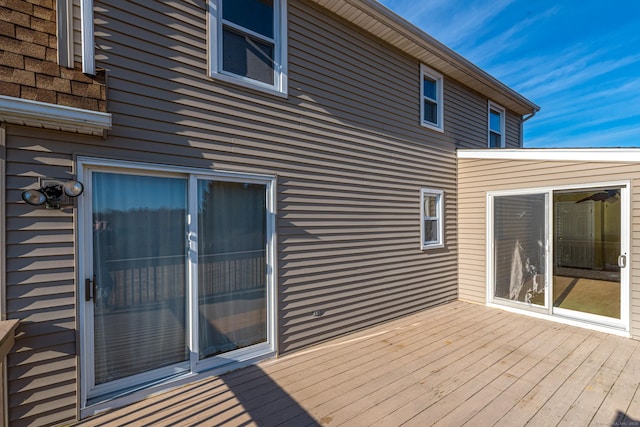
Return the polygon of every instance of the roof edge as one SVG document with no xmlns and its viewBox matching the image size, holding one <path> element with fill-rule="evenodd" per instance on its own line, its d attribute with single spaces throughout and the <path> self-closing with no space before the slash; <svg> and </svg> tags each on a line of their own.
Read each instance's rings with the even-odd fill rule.
<svg viewBox="0 0 640 427">
<path fill-rule="evenodd" d="M 105 131 L 110 129 L 112 124 L 112 114 L 95 111 L 23 99 L 0 95 L 0 122 L 29 126 L 33 127 L 67 131 L 102 136 Z"/>
<path fill-rule="evenodd" d="M 524 116 L 539 111 L 540 107 L 516 91 L 489 74 L 427 33 L 376 0 L 312 0 L 312 1 L 351 22 L 355 25 L 401 50 L 420 61 L 439 70 L 448 77 L 455 79 L 468 86 L 465 81 L 471 79 L 479 84 L 475 87 L 470 86 L 488 98 Z M 430 63 L 429 59 L 434 57 L 448 65 L 446 70 L 436 64 Z M 362 14 L 366 15 L 368 19 L 363 19 Z M 383 29 L 375 24 L 382 24 Z M 388 30 L 392 30 L 394 34 L 390 34 Z"/>
<path fill-rule="evenodd" d="M 575 161 L 598 162 L 640 162 L 640 148 L 559 148 L 541 149 L 524 148 L 520 149 L 461 149 L 457 150 L 457 159 L 464 159 L 487 160 L 527 160 L 550 161 Z"/>
</svg>

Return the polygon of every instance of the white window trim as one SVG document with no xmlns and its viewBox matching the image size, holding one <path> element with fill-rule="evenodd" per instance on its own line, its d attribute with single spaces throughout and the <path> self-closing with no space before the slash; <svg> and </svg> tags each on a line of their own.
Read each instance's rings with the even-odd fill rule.
<svg viewBox="0 0 640 427">
<path fill-rule="evenodd" d="M 443 111 L 443 84 L 444 82 L 443 75 L 421 63 L 420 74 L 420 122 L 422 126 L 440 132 L 444 132 Z M 436 86 L 437 98 L 436 102 L 437 110 L 437 125 L 424 120 L 424 77 L 426 76 L 436 81 Z"/>
<path fill-rule="evenodd" d="M 269 314 L 267 321 L 267 342 L 228 353 L 230 357 L 194 364 L 192 358 L 184 363 L 161 369 L 167 372 L 167 376 L 148 385 L 137 388 L 131 388 L 106 400 L 89 405 L 87 403 L 91 395 L 92 379 L 87 373 L 93 370 L 92 359 L 92 348 L 84 337 L 92 326 L 92 307 L 85 303 L 85 286 L 78 285 L 77 293 L 78 315 L 81 333 L 80 354 L 80 418 L 97 414 L 105 410 L 124 406 L 177 386 L 227 372 L 274 356 L 277 351 L 277 292 L 276 285 L 277 269 L 276 246 L 277 238 L 275 225 L 276 209 L 276 177 L 272 175 L 255 174 L 125 161 L 87 157 L 77 157 L 77 178 L 85 181 L 85 193 L 78 200 L 78 235 L 77 239 L 78 251 L 78 284 L 84 284 L 84 278 L 88 276 L 85 260 L 90 260 L 93 256 L 89 236 L 85 233 L 91 221 L 87 205 L 92 191 L 91 184 L 87 179 L 94 170 L 108 170 L 126 173 L 147 174 L 158 176 L 181 176 L 192 180 L 200 178 L 232 182 L 250 182 L 265 185 L 267 196 L 266 203 L 267 225 L 267 290 L 266 301 Z M 194 329 L 194 314 L 188 316 L 189 328 Z M 194 267 L 190 262 L 188 266 L 188 274 L 192 274 Z M 189 339 L 190 348 L 194 342 Z M 172 368 L 175 375 L 169 375 Z"/>
<path fill-rule="evenodd" d="M 274 54 L 275 58 L 274 71 L 274 84 L 272 85 L 224 71 L 221 66 L 222 49 L 220 48 L 222 41 L 222 29 L 220 11 L 221 0 L 208 0 L 207 22 L 208 26 L 208 48 L 209 74 L 212 78 L 286 98 L 288 90 L 288 73 L 287 60 L 288 56 L 287 39 L 287 0 L 274 0 L 275 15 L 274 30 Z"/>
<path fill-rule="evenodd" d="M 74 64 L 73 39 L 73 7 L 72 0 L 57 0 L 56 4 L 57 30 L 58 56 L 58 64 L 72 69 Z"/>
<path fill-rule="evenodd" d="M 500 112 L 500 146 L 492 148 L 504 148 L 506 145 L 506 139 L 505 122 L 506 112 L 505 108 L 489 100 L 487 111 L 487 147 L 490 147 L 491 138 L 491 132 L 496 133 L 491 130 L 491 112 L 492 110 Z"/>
<path fill-rule="evenodd" d="M 82 72 L 88 75 L 95 76 L 96 72 L 95 57 L 94 47 L 95 43 L 94 36 L 93 7 L 93 0 L 81 0 L 81 29 L 82 51 Z"/>
<path fill-rule="evenodd" d="M 421 250 L 440 248 L 444 247 L 444 194 L 443 190 L 439 190 L 427 188 L 422 188 L 420 195 L 420 228 Z M 426 219 L 435 219 L 437 222 L 437 227 L 438 241 L 426 241 L 425 236 L 425 230 L 424 223 Z M 428 218 L 426 217 L 424 208 L 425 196 L 435 196 L 437 200 L 436 214 L 436 218 Z"/>
</svg>

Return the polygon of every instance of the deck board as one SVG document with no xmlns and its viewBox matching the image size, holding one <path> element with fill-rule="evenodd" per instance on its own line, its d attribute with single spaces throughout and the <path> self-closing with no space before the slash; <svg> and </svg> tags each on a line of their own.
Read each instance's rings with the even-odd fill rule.
<svg viewBox="0 0 640 427">
<path fill-rule="evenodd" d="M 630 353 L 628 358 L 611 388 L 605 397 L 597 412 L 591 421 L 589 425 L 593 426 L 604 425 L 621 425 L 625 416 L 625 412 L 634 417 L 639 415 L 629 410 L 630 405 L 638 386 L 640 375 L 640 357 L 638 357 L 638 349 L 640 342 L 633 340 L 626 340 L 625 345 L 629 350 Z"/>
<path fill-rule="evenodd" d="M 633 340 L 462 302 L 454 302 L 374 327 L 279 358 L 220 376 L 199 381 L 78 423 L 82 427 L 123 425 L 158 426 L 320 426 L 348 426 L 501 425 L 506 426 L 591 425 L 595 426 L 637 421 L 640 417 L 640 343 Z"/>
</svg>

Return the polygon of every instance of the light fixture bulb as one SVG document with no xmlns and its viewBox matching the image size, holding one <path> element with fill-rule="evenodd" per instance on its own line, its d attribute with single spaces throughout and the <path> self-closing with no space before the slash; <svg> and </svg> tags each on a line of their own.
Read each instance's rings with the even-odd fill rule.
<svg viewBox="0 0 640 427">
<path fill-rule="evenodd" d="M 70 197 L 77 197 L 82 194 L 84 189 L 83 184 L 77 181 L 73 180 L 68 180 L 70 181 L 66 181 L 63 185 L 63 189 L 65 194 Z"/>
<path fill-rule="evenodd" d="M 47 201 L 46 196 L 39 190 L 32 189 L 22 192 L 22 199 L 27 203 L 31 205 L 38 206 L 43 204 Z"/>
</svg>

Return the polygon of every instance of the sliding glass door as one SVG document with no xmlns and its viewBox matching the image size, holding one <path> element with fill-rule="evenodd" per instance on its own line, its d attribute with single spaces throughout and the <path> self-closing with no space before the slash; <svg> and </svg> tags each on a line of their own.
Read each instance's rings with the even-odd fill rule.
<svg viewBox="0 0 640 427">
<path fill-rule="evenodd" d="M 273 185 L 272 178 L 230 174 L 195 175 L 186 170 L 170 172 L 89 164 L 83 167 L 87 196 L 80 207 L 83 237 L 81 253 L 84 282 L 81 293 L 84 304 L 81 317 L 83 337 L 82 369 L 84 405 L 129 392 L 172 377 L 200 371 L 274 352 L 274 289 L 272 273 Z"/>
<path fill-rule="evenodd" d="M 489 276 L 488 301 L 494 303 L 621 329 L 628 329 L 628 276 L 627 261 L 629 221 L 628 214 L 628 186 L 614 185 L 559 189 L 525 193 L 490 193 Z"/>
</svg>

